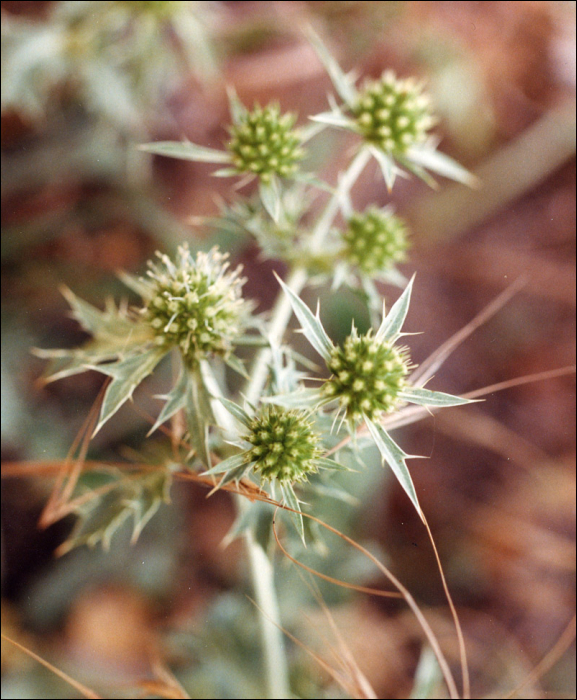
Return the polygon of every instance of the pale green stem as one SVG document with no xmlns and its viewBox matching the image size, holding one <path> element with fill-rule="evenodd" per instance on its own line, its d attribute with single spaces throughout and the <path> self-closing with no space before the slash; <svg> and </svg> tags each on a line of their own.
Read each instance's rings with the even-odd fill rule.
<svg viewBox="0 0 577 700">
<path fill-rule="evenodd" d="M 279 608 L 274 583 L 274 572 L 272 564 L 264 551 L 248 531 L 246 540 L 257 605 L 261 609 L 260 623 L 269 698 L 291 698 L 288 677 L 288 668 L 284 640 L 281 628 Z M 310 242 L 311 248 L 320 248 L 338 211 L 342 198 L 347 195 L 367 163 L 370 156 L 368 150 L 363 149 L 356 156 L 340 179 L 335 192 L 327 204 L 312 233 Z M 270 348 L 263 348 L 258 352 L 251 369 L 251 376 L 244 393 L 247 400 L 256 405 L 267 380 L 271 355 Z M 268 329 L 268 338 L 272 344 L 279 344 L 285 331 L 292 314 L 292 309 L 288 296 L 282 292 L 277 297 Z M 287 279 L 287 285 L 298 295 L 307 281 L 307 272 L 304 268 L 295 267 Z M 238 498 L 237 503 L 241 513 L 251 505 L 246 500 Z"/>
</svg>

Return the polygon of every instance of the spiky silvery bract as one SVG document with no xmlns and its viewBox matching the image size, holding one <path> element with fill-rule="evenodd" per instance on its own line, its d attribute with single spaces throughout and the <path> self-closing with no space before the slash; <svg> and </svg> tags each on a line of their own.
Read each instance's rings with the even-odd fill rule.
<svg viewBox="0 0 577 700">
<path fill-rule="evenodd" d="M 398 79 L 393 71 L 385 71 L 379 80 L 367 80 L 362 87 L 352 107 L 357 129 L 366 141 L 393 156 L 403 156 L 411 147 L 421 144 L 426 140 L 428 131 L 435 123 L 431 110 L 429 97 L 422 92 L 422 86 L 412 78 Z"/>
<path fill-rule="evenodd" d="M 306 154 L 301 147 L 299 134 L 293 128 L 297 116 L 291 113 L 281 114 L 279 106 L 274 103 L 263 108 L 257 105 L 252 112 L 241 114 L 229 129 L 231 137 L 227 147 L 233 158 L 233 164 L 239 172 L 257 175 L 265 182 L 269 181 L 273 175 L 288 177 L 294 174 L 298 168 L 298 163 Z"/>
<path fill-rule="evenodd" d="M 312 428 L 308 413 L 301 410 L 288 410 L 271 405 L 263 408 L 258 415 L 251 419 L 249 434 L 243 437 L 253 446 L 246 455 L 253 464 L 254 471 L 266 480 L 276 480 L 282 483 L 305 482 L 309 474 L 316 472 L 318 468 L 314 461 L 323 453 L 318 446 L 319 438 Z"/>
<path fill-rule="evenodd" d="M 372 420 L 377 419 L 381 413 L 389 413 L 395 410 L 401 399 L 399 395 L 407 386 L 405 378 L 410 368 L 407 348 L 398 347 L 389 342 L 376 339 L 370 330 L 366 335 L 359 335 L 354 328 L 353 333 L 347 337 L 343 346 L 334 347 L 326 366 L 333 373 L 323 386 L 323 393 L 331 399 L 338 398 L 340 406 L 349 422 L 356 423 L 365 418 Z"/>
<path fill-rule="evenodd" d="M 228 255 L 219 253 L 216 248 L 207 253 L 199 251 L 194 257 L 186 246 L 179 246 L 175 264 L 168 256 L 157 253 L 161 263 L 149 263 L 148 278 L 145 282 L 151 291 L 143 315 L 155 333 L 157 344 L 169 347 L 178 346 L 187 366 L 195 366 L 199 361 L 212 355 L 227 355 L 233 348 L 235 339 L 241 335 L 247 304 L 240 295 L 244 280 L 240 278 L 241 267 L 229 272 Z"/>
<path fill-rule="evenodd" d="M 397 263 L 406 259 L 406 251 L 408 247 L 408 229 L 404 221 L 389 211 L 383 210 L 375 206 L 371 206 L 361 213 L 354 213 L 347 221 L 347 227 L 343 233 L 343 239 L 345 243 L 344 255 L 346 260 L 359 268 L 363 272 L 369 274 L 389 269 Z"/>
</svg>

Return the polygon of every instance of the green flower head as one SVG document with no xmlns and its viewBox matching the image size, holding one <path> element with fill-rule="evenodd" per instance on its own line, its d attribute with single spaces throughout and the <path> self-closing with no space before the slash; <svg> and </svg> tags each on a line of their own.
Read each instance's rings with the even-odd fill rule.
<svg viewBox="0 0 577 700">
<path fill-rule="evenodd" d="M 343 239 L 345 244 L 344 257 L 346 261 L 359 268 L 361 272 L 369 275 L 392 268 L 396 263 L 405 260 L 408 246 L 408 229 L 404 221 L 387 210 L 382 210 L 375 206 L 371 206 L 361 213 L 354 213 L 347 221 L 347 227 L 343 234 Z"/>
<path fill-rule="evenodd" d="M 319 436 L 313 431 L 308 413 L 300 410 L 287 410 L 273 405 L 264 407 L 249 423 L 249 433 L 243 438 L 252 445 L 246 456 L 253 464 L 253 470 L 265 480 L 276 480 L 282 483 L 302 482 L 307 480 L 308 475 L 319 470 L 315 462 L 323 452 L 319 447 Z"/>
<path fill-rule="evenodd" d="M 231 138 L 227 145 L 227 149 L 232 155 L 233 166 L 240 172 L 259 176 L 265 182 L 269 181 L 274 174 L 283 177 L 292 176 L 298 170 L 298 162 L 306 155 L 300 144 L 300 138 L 297 131 L 293 129 L 296 118 L 292 113 L 281 114 L 278 104 L 271 104 L 263 108 L 257 105 L 251 112 L 246 111 L 239 114 L 238 118 L 229 130 Z"/>
<path fill-rule="evenodd" d="M 358 131 L 367 142 L 376 146 L 392 156 L 402 156 L 411 148 L 425 142 L 429 131 L 435 123 L 431 110 L 429 97 L 422 92 L 422 86 L 412 78 L 398 79 L 393 71 L 385 71 L 379 80 L 367 80 L 361 88 L 352 106 L 352 110 Z"/>
<path fill-rule="evenodd" d="M 331 104 L 331 110 L 311 117 L 315 121 L 328 126 L 356 133 L 362 138 L 358 148 L 376 159 L 389 190 L 393 187 L 396 177 L 407 169 L 431 186 L 437 186 L 428 170 L 475 188 L 479 184 L 477 178 L 452 159 L 436 150 L 436 144 L 429 132 L 438 120 L 432 115 L 430 98 L 423 92 L 422 84 L 413 78 L 400 79 L 390 70 L 385 71 L 379 79 L 366 79 L 358 88 L 351 74 L 345 74 L 317 35 L 310 31 L 311 42 L 324 65 L 342 102 L 339 106 L 334 100 Z"/>
<path fill-rule="evenodd" d="M 349 422 L 356 423 L 365 418 L 375 420 L 383 413 L 393 412 L 401 401 L 400 395 L 407 386 L 405 379 L 410 368 L 407 348 L 400 348 L 387 341 L 376 339 L 372 331 L 360 336 L 353 327 L 353 331 L 342 347 L 333 347 L 326 366 L 333 373 L 323 386 L 323 394 L 330 399 L 338 399 L 340 406 Z"/>
<path fill-rule="evenodd" d="M 214 249 L 208 253 L 200 252 L 193 256 L 184 244 L 178 250 L 176 264 L 166 255 L 159 255 L 160 263 L 149 263 L 147 286 L 149 290 L 144 316 L 156 336 L 157 344 L 168 347 L 178 347 L 187 366 L 194 366 L 201 360 L 212 355 L 226 356 L 232 349 L 235 339 L 241 335 L 247 303 L 242 299 L 241 290 L 244 281 L 240 277 L 241 267 L 232 272 L 228 271 L 227 257 Z"/>
</svg>

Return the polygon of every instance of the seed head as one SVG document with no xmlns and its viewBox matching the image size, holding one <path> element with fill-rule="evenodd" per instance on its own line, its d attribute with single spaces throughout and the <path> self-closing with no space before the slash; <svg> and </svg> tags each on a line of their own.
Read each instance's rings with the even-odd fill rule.
<svg viewBox="0 0 577 700">
<path fill-rule="evenodd" d="M 400 79 L 391 71 L 386 71 L 379 80 L 369 80 L 365 82 L 352 108 L 359 133 L 370 143 L 393 156 L 403 155 L 412 147 L 425 141 L 429 129 L 434 125 L 435 121 L 431 113 L 429 97 L 422 93 L 422 87 L 412 79 Z"/>
<path fill-rule="evenodd" d="M 228 272 L 227 256 L 214 249 L 208 253 L 200 252 L 193 256 L 184 244 L 178 249 L 176 264 L 166 255 L 159 255 L 160 263 L 150 263 L 147 284 L 150 288 L 150 294 L 143 312 L 146 319 L 155 333 L 158 344 L 169 347 L 178 346 L 187 365 L 193 366 L 203 359 L 212 355 L 227 355 L 232 349 L 235 339 L 241 334 L 247 303 L 242 299 L 241 290 L 244 280 L 240 279 L 241 268 Z"/>
<path fill-rule="evenodd" d="M 395 263 L 403 261 L 406 257 L 406 252 L 408 245 L 407 235 L 408 230 L 403 220 L 391 213 L 372 206 L 361 213 L 355 213 L 347 220 L 347 228 L 344 233 L 345 249 L 344 253 L 347 260 L 365 273 L 370 274 L 392 268 Z"/>
<path fill-rule="evenodd" d="M 334 347 L 327 365 L 333 374 L 325 384 L 323 390 L 329 398 L 338 398 L 348 420 L 353 423 L 359 422 L 363 417 L 374 420 L 382 413 L 392 412 L 399 403 L 399 395 L 406 385 L 405 378 L 409 370 L 409 359 L 406 349 L 397 347 L 388 342 L 376 340 L 371 331 L 365 335 L 360 335 L 354 330 L 342 347 Z"/>
<path fill-rule="evenodd" d="M 239 117 L 236 123 L 230 127 L 231 138 L 226 148 L 232 153 L 234 165 L 238 171 L 258 175 L 265 183 L 274 175 L 285 177 L 292 175 L 297 169 L 298 163 L 304 156 L 304 151 L 300 146 L 299 134 L 293 128 L 296 117 L 292 113 L 281 114 L 278 105 L 272 104 L 262 108 L 258 104 L 252 112 L 247 112 Z"/>
<path fill-rule="evenodd" d="M 322 451 L 318 448 L 319 438 L 312 429 L 306 412 L 295 410 L 287 410 L 271 405 L 264 408 L 251 422 L 249 434 L 243 437 L 253 446 L 248 453 L 249 460 L 254 461 L 254 469 L 263 479 L 289 483 L 306 481 L 309 474 L 318 471 L 314 460 L 322 455 Z"/>
</svg>

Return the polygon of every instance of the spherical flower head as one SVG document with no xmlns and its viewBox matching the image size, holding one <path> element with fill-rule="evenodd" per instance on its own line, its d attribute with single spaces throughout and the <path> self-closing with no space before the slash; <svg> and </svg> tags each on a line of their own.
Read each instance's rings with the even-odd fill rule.
<svg viewBox="0 0 577 700">
<path fill-rule="evenodd" d="M 404 221 L 390 212 L 371 206 L 362 213 L 355 213 L 347 220 L 347 227 L 343 234 L 345 245 L 345 259 L 355 265 L 364 273 L 370 274 L 389 269 L 406 258 L 408 228 Z"/>
<path fill-rule="evenodd" d="M 292 113 L 281 114 L 278 105 L 272 104 L 262 108 L 258 104 L 252 112 L 247 112 L 239 116 L 237 122 L 229 128 L 231 138 L 226 147 L 232 154 L 234 167 L 240 172 L 257 175 L 265 182 L 269 181 L 273 175 L 288 177 L 295 173 L 298 167 L 298 162 L 306 155 L 300 145 L 300 139 L 297 131 L 293 129 L 296 117 Z"/>
<path fill-rule="evenodd" d="M 208 253 L 200 252 L 193 256 L 186 245 L 178 248 L 176 264 L 172 262 L 168 256 L 159 254 L 160 264 L 149 263 L 150 268 L 147 283 L 151 290 L 144 312 L 144 317 L 155 333 L 157 343 L 169 347 L 179 347 L 186 365 L 193 367 L 201 360 L 213 355 L 227 355 L 232 349 L 235 339 L 241 334 L 247 303 L 242 299 L 241 290 L 244 281 L 240 277 L 241 267 L 229 273 L 226 256 L 214 249 Z"/>
<path fill-rule="evenodd" d="M 277 480 L 282 483 L 289 483 L 306 481 L 309 474 L 318 471 L 314 461 L 323 454 L 318 446 L 319 438 L 313 430 L 307 412 L 296 410 L 288 410 L 271 405 L 266 407 L 250 422 L 250 434 L 243 436 L 252 446 L 248 454 L 250 460 L 254 462 L 254 470 L 265 480 Z"/>
<path fill-rule="evenodd" d="M 348 421 L 355 424 L 364 418 L 375 421 L 380 414 L 394 411 L 400 400 L 399 395 L 406 386 L 405 378 L 409 370 L 409 360 L 406 348 L 399 348 L 388 342 L 377 340 L 370 332 L 360 336 L 354 331 L 346 340 L 343 347 L 334 347 L 327 365 L 333 374 L 325 384 L 323 390 L 326 396 L 338 399 Z"/>
<path fill-rule="evenodd" d="M 412 147 L 426 140 L 428 130 L 434 125 L 435 121 L 431 114 L 429 97 L 422 93 L 422 87 L 411 78 L 399 80 L 392 71 L 386 71 L 379 80 L 368 80 L 360 91 L 352 109 L 358 131 L 366 141 L 393 156 L 402 156 Z"/>
</svg>

